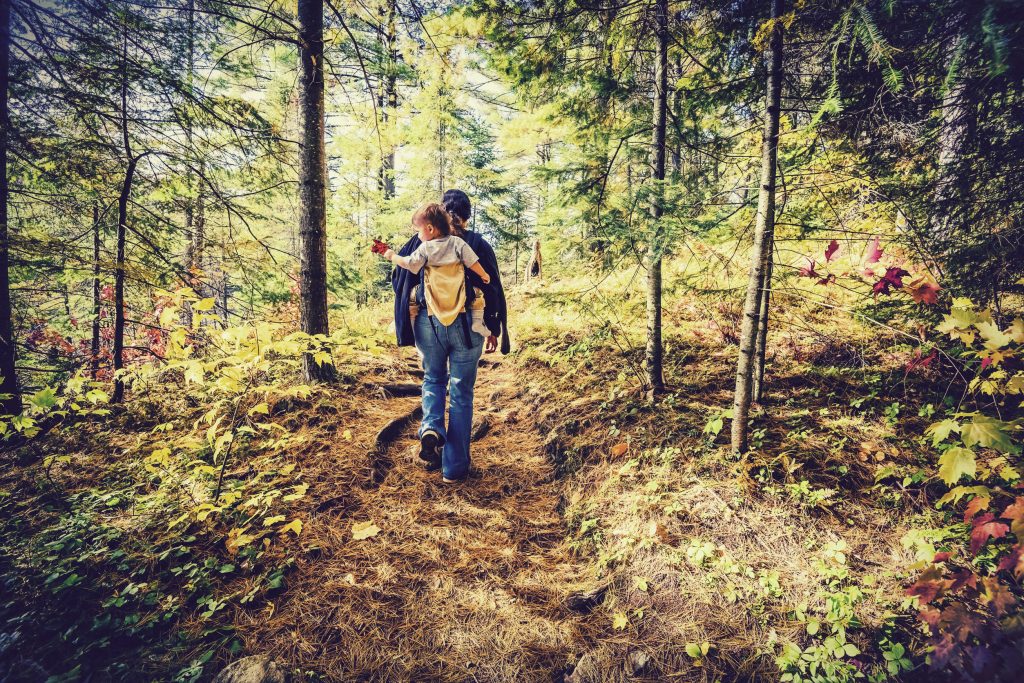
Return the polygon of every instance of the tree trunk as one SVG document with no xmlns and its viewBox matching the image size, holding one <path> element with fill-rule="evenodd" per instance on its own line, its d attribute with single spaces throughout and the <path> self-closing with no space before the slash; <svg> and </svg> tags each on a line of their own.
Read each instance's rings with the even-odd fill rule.
<svg viewBox="0 0 1024 683">
<path fill-rule="evenodd" d="M 92 295 L 92 315 L 90 357 L 90 378 L 96 380 L 99 367 L 100 341 L 101 288 L 100 271 L 101 241 L 99 202 L 94 200 L 92 213 L 93 225 L 93 272 Z"/>
<path fill-rule="evenodd" d="M 731 434 L 733 452 L 745 453 L 748 446 L 748 424 L 752 393 L 751 389 L 761 301 L 765 288 L 774 226 L 776 174 L 782 77 L 783 26 L 780 18 L 783 12 L 783 0 L 772 0 L 771 11 L 772 27 L 770 44 L 762 154 L 761 179 L 751 260 L 740 335 Z"/>
<path fill-rule="evenodd" d="M 939 249 L 944 252 L 955 228 L 955 221 L 950 215 L 950 206 L 954 197 L 958 179 L 957 166 L 968 136 L 970 117 L 969 99 L 966 90 L 966 81 L 957 72 L 962 65 L 958 66 L 966 37 L 961 28 L 964 17 L 958 13 L 950 17 L 948 29 L 952 35 L 943 47 L 944 68 L 947 72 L 948 88 L 943 97 L 938 142 L 937 173 L 930 224 L 930 233 L 939 243 Z"/>
<path fill-rule="evenodd" d="M 771 295 L 771 287 L 773 268 L 773 230 L 765 237 L 769 245 L 769 254 L 765 269 L 760 293 L 757 337 L 755 351 L 755 362 L 753 386 L 753 401 L 760 403 L 762 400 L 764 381 L 767 336 Z"/>
<path fill-rule="evenodd" d="M 127 112 L 129 88 L 128 73 L 128 25 L 125 17 L 122 41 L 121 88 L 120 108 L 121 112 L 121 128 L 123 148 L 127 165 L 121 191 L 118 200 L 118 224 L 116 234 L 116 251 L 114 297 L 114 323 L 112 347 L 114 380 L 113 403 L 121 403 L 124 398 L 125 389 L 124 382 L 117 372 L 123 368 L 123 354 L 125 330 L 125 261 L 128 212 L 128 208 L 134 176 L 138 160 L 133 154 L 130 138 Z"/>
<path fill-rule="evenodd" d="M 9 183 L 7 169 L 8 146 L 10 137 L 10 124 L 8 92 L 11 36 L 10 29 L 11 12 L 10 0 L 0 0 L 0 130 L 0 199 L 0 396 L 0 412 L 12 415 L 21 414 L 22 406 L 18 386 L 15 364 L 16 353 L 13 335 L 13 317 L 9 273 L 9 251 L 10 247 L 8 221 Z"/>
<path fill-rule="evenodd" d="M 662 233 L 660 222 L 663 212 L 663 185 L 666 167 L 667 87 L 668 53 L 668 0 L 657 0 L 656 15 L 657 52 L 654 77 L 655 94 L 653 112 L 653 135 L 651 156 L 652 176 L 655 186 L 651 209 L 653 227 L 652 238 L 648 247 L 647 312 L 647 335 L 646 360 L 649 397 L 653 400 L 664 388 L 662 361 L 662 317 L 661 313 L 662 285 Z"/>
<path fill-rule="evenodd" d="M 385 143 L 379 176 L 379 186 L 383 193 L 384 201 L 394 198 L 396 188 L 394 174 L 395 152 L 387 126 L 397 108 L 397 63 L 398 55 L 396 46 L 397 34 L 396 18 L 397 8 L 397 0 L 389 0 L 386 8 L 381 10 L 382 18 L 381 47 L 386 59 L 386 65 L 379 102 L 382 122 L 385 128 Z"/>
<path fill-rule="evenodd" d="M 186 104 L 184 117 L 187 151 L 187 161 L 186 176 L 187 196 L 185 209 L 186 231 L 189 236 L 186 257 L 186 264 L 188 271 L 188 284 L 199 297 L 204 297 L 202 282 L 204 262 L 205 232 L 205 222 L 203 189 L 204 162 L 195 145 L 193 122 L 190 109 Z M 196 70 L 195 44 L 196 28 L 195 0 L 187 0 L 187 60 L 185 80 L 190 92 L 192 91 Z M 182 321 L 185 327 L 191 329 L 193 321 L 192 303 L 187 301 L 182 305 Z"/>
<path fill-rule="evenodd" d="M 329 334 L 326 277 L 326 182 L 325 115 L 323 65 L 323 0 L 298 0 L 299 40 L 299 56 L 301 67 L 300 100 L 301 139 L 300 160 L 300 325 L 303 332 L 312 335 L 325 335 Z M 303 368 L 306 381 L 328 381 L 334 377 L 333 366 L 326 363 L 318 366 L 311 353 L 303 356 Z"/>
</svg>

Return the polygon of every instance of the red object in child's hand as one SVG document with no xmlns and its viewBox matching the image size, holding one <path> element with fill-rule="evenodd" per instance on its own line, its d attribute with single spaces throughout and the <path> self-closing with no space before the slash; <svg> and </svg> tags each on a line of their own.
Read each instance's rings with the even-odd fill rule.
<svg viewBox="0 0 1024 683">
<path fill-rule="evenodd" d="M 372 253 L 384 255 L 390 248 L 387 244 L 377 239 L 373 239 L 373 244 L 371 248 Z"/>
</svg>

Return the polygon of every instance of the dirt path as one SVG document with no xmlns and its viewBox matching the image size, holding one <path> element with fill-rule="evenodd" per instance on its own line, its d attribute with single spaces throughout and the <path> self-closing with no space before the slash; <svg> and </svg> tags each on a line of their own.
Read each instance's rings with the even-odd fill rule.
<svg viewBox="0 0 1024 683">
<path fill-rule="evenodd" d="M 273 611 L 250 616 L 242 631 L 283 660 L 305 665 L 335 680 L 555 681 L 595 633 L 591 618 L 565 608 L 566 596 L 589 587 L 589 572 L 573 560 L 565 544 L 565 529 L 558 508 L 560 489 L 526 407 L 515 399 L 513 368 L 500 362 L 482 366 L 477 387 L 475 426 L 486 420 L 491 426 L 473 446 L 473 472 L 469 480 L 456 486 L 442 484 L 439 472 L 426 473 L 415 458 L 415 419 L 382 457 L 371 453 L 359 468 L 342 461 L 335 472 L 323 471 L 304 538 L 315 539 L 290 579 L 287 595 Z M 380 398 L 362 404 L 363 420 L 383 426 L 386 417 L 406 414 L 418 404 L 418 398 Z M 382 530 L 373 538 L 353 540 L 352 524 L 371 521 Z M 368 470 L 369 476 L 348 476 L 343 473 Z"/>
</svg>

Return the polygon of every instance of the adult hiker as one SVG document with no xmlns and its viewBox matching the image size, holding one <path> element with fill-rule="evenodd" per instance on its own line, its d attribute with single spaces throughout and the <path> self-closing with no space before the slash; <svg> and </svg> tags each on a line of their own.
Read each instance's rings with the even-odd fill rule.
<svg viewBox="0 0 1024 683">
<path fill-rule="evenodd" d="M 444 193 L 443 204 L 449 218 L 452 235 L 461 239 L 479 259 L 479 263 L 491 280 L 487 283 L 473 271 L 465 271 L 465 310 L 460 311 L 449 324 L 442 324 L 425 295 L 425 268 L 416 274 L 400 267 L 393 272 L 392 282 L 396 297 L 394 311 L 398 346 L 416 346 L 422 360 L 424 375 L 422 390 L 423 418 L 418 434 L 420 441 L 420 456 L 429 470 L 441 468 L 443 482 L 452 483 L 465 479 L 469 472 L 474 390 L 478 363 L 483 351 L 490 353 L 500 347 L 503 354 L 509 353 L 510 344 L 507 327 L 507 308 L 496 257 L 492 248 L 480 234 L 466 228 L 472 214 L 470 198 L 462 190 L 450 190 Z M 409 257 L 421 246 L 422 242 L 419 231 L 398 252 L 398 257 Z M 472 315 L 482 304 L 487 337 L 474 330 Z M 444 420 L 446 393 L 450 400 L 447 428 Z"/>
</svg>

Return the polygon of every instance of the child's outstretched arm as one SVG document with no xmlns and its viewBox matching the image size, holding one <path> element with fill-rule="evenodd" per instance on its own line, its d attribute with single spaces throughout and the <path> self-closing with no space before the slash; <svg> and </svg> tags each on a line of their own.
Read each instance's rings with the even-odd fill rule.
<svg viewBox="0 0 1024 683">
<path fill-rule="evenodd" d="M 479 261 L 470 266 L 471 271 L 478 275 L 485 284 L 490 284 L 490 276 L 482 266 Z"/>
<path fill-rule="evenodd" d="M 379 254 L 397 266 L 401 267 L 414 273 L 418 273 L 422 268 L 426 261 L 426 257 L 419 248 L 408 256 L 400 256 L 390 248 L 387 244 L 375 239 L 371 251 Z"/>
</svg>

